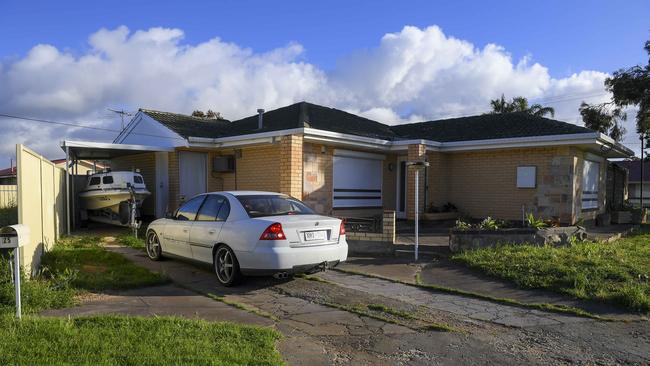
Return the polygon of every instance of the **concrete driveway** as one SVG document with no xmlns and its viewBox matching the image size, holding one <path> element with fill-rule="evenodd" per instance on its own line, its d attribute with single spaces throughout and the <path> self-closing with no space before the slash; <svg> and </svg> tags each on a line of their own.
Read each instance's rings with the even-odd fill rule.
<svg viewBox="0 0 650 366">
<path fill-rule="evenodd" d="M 278 347 L 289 364 L 312 365 L 485 364 L 646 364 L 650 363 L 650 328 L 647 321 L 608 322 L 508 305 L 456 295 L 441 293 L 380 279 L 334 271 L 323 272 L 315 276 L 318 280 L 298 278 L 282 281 L 271 278 L 250 278 L 238 288 L 226 288 L 219 286 L 209 268 L 177 260 L 154 262 L 147 259 L 143 252 L 131 248 L 111 247 L 143 267 L 167 274 L 182 291 L 221 296 L 228 301 L 244 305 L 265 319 L 259 323 L 274 326 L 286 336 Z M 409 314 L 409 318 L 399 319 L 358 312 L 360 305 Z M 238 321 L 247 317 L 234 314 L 230 308 L 220 317 Z M 431 330 L 427 323 L 450 327 L 452 331 Z M 207 302 L 194 305 L 199 314 L 203 306 L 210 307 Z M 256 315 L 247 322 L 255 322 Z"/>
</svg>

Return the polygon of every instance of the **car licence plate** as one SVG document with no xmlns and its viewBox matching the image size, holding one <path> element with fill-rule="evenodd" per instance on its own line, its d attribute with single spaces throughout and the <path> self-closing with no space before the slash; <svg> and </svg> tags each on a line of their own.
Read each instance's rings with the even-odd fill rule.
<svg viewBox="0 0 650 366">
<path fill-rule="evenodd" d="M 326 240 L 326 231 L 306 231 L 308 232 L 304 232 L 304 235 L 305 241 L 309 241 Z"/>
</svg>

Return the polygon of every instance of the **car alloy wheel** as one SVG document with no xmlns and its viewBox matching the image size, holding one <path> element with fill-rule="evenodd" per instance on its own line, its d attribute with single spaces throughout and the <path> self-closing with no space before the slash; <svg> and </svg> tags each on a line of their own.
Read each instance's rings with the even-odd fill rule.
<svg viewBox="0 0 650 366">
<path fill-rule="evenodd" d="M 147 236 L 146 245 L 145 244 L 147 254 L 149 258 L 156 261 L 162 259 L 162 252 L 159 240 L 155 232 L 151 231 Z"/>
<path fill-rule="evenodd" d="M 240 277 L 239 270 L 239 266 L 236 258 L 232 250 L 228 247 L 222 244 L 216 251 L 214 255 L 214 269 L 218 279 L 221 284 L 226 286 L 230 286 L 236 283 Z"/>
</svg>

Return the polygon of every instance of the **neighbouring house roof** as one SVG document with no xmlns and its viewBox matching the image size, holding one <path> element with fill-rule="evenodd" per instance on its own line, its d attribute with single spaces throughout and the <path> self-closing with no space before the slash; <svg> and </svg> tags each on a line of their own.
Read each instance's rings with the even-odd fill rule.
<svg viewBox="0 0 650 366">
<path fill-rule="evenodd" d="M 16 166 L 12 167 L 3 169 L 0 170 L 0 178 L 15 176 L 16 176 Z"/>
<path fill-rule="evenodd" d="M 594 131 L 587 128 L 568 123 L 523 113 L 508 113 L 504 114 L 487 114 L 441 120 L 391 126 L 392 130 L 403 139 L 424 139 L 443 142 L 482 140 L 523 137 L 589 133 Z"/>
<path fill-rule="evenodd" d="M 629 173 L 628 181 L 632 183 L 641 181 L 641 163 L 640 159 L 635 161 L 620 161 L 615 164 L 617 164 L 628 169 Z M 645 161 L 643 166 L 644 170 L 643 174 L 644 178 L 644 182 L 650 182 L 650 161 Z"/>
<path fill-rule="evenodd" d="M 181 136 L 187 138 L 191 136 L 196 137 L 200 137 L 215 138 L 224 136 L 223 130 L 229 126 L 230 122 L 222 118 L 213 119 L 196 117 L 180 114 L 153 110 L 145 109 L 140 109 L 141 112 L 147 115 Z"/>
</svg>

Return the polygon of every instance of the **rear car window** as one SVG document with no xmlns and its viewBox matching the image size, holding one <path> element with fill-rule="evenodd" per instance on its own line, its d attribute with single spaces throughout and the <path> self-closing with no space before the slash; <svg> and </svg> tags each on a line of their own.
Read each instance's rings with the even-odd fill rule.
<svg viewBox="0 0 650 366">
<path fill-rule="evenodd" d="M 297 215 L 314 214 L 314 211 L 300 201 L 288 196 L 280 195 L 243 195 L 241 196 L 236 196 L 250 217 L 257 217 L 283 215 Z"/>
<path fill-rule="evenodd" d="M 102 180 L 103 184 L 112 184 L 114 181 L 112 176 L 104 176 Z"/>
<path fill-rule="evenodd" d="M 140 176 L 135 175 L 134 178 L 134 183 L 141 184 L 143 183 L 143 178 Z"/>
</svg>

